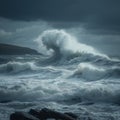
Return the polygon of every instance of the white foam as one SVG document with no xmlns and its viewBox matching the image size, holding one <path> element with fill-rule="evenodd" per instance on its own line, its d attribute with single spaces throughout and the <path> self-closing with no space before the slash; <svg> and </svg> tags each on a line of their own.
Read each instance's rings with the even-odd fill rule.
<svg viewBox="0 0 120 120">
<path fill-rule="evenodd" d="M 6 72 L 10 72 L 15 73 L 26 70 L 36 70 L 37 68 L 37 66 L 32 62 L 27 62 L 21 63 L 23 62 L 18 62 L 12 61 L 14 62 L 9 62 L 5 64 L 1 64 L 0 67 L 0 71 L 1 73 Z"/>
<path fill-rule="evenodd" d="M 81 63 L 77 66 L 79 67 L 73 72 L 73 76 L 80 76 L 82 78 L 89 80 L 98 80 L 104 78 L 107 72 L 106 70 L 100 67 L 98 69 L 98 67 L 93 65 L 89 63 Z"/>
<path fill-rule="evenodd" d="M 53 51 L 58 53 L 56 54 L 60 53 L 59 54 L 64 56 L 68 56 L 72 54 L 80 54 L 85 53 L 97 55 L 103 55 L 101 54 L 96 50 L 92 47 L 85 44 L 83 44 L 77 41 L 77 38 L 76 38 L 65 31 L 63 30 L 52 29 L 54 30 L 47 30 L 42 33 L 37 39 L 36 41 L 38 42 L 42 50 L 43 48 L 45 51 L 45 47 L 47 52 L 47 50 L 52 50 Z M 51 53 L 50 51 L 48 52 Z"/>
</svg>

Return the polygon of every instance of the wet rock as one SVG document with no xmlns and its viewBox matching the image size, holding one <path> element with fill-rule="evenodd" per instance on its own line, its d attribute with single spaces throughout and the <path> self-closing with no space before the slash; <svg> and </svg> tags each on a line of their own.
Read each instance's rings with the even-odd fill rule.
<svg viewBox="0 0 120 120">
<path fill-rule="evenodd" d="M 74 114 L 70 112 L 63 113 L 52 110 L 47 108 L 44 108 L 40 110 L 31 109 L 28 113 L 24 112 L 16 112 L 10 115 L 10 120 L 45 120 L 49 119 L 64 120 L 73 120 L 77 119 L 77 116 Z"/>
<path fill-rule="evenodd" d="M 40 111 L 34 109 L 30 109 L 29 114 L 30 114 L 40 119 L 41 119 Z"/>
<path fill-rule="evenodd" d="M 39 120 L 39 119 L 27 113 L 23 112 L 16 112 L 10 115 L 10 120 Z"/>
<path fill-rule="evenodd" d="M 70 112 L 66 112 L 63 114 L 65 114 L 73 118 L 73 119 L 77 119 L 78 117 L 78 116 Z"/>
<path fill-rule="evenodd" d="M 74 120 L 78 117 L 76 116 L 72 113 L 64 113 L 66 114 L 62 113 L 49 109 L 45 108 L 39 111 L 31 109 L 29 112 L 30 114 L 38 118 L 43 120 L 53 118 L 54 119 L 67 120 Z"/>
</svg>

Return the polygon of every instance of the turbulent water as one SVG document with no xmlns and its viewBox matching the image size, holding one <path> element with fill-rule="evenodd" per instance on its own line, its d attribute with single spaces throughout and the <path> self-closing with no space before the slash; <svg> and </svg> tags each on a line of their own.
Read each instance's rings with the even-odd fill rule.
<svg viewBox="0 0 120 120">
<path fill-rule="evenodd" d="M 9 120 L 9 115 L 15 111 L 29 111 L 30 108 L 35 108 L 40 109 L 44 107 L 48 107 L 48 108 L 63 112 L 69 111 L 74 113 L 78 115 L 80 120 L 120 120 L 120 60 L 111 58 L 106 55 L 102 54 L 91 46 L 83 44 L 77 41 L 75 37 L 74 37 L 62 30 L 49 30 L 43 32 L 36 41 L 38 42 L 40 51 L 45 55 L 28 55 L 18 56 L 20 55 L 12 56 L 0 56 L 0 120 Z"/>
</svg>

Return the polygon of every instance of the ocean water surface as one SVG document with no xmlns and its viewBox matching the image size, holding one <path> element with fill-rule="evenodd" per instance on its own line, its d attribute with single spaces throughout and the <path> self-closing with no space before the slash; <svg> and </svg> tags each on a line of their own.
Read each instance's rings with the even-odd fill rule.
<svg viewBox="0 0 120 120">
<path fill-rule="evenodd" d="M 37 40 L 39 47 L 44 55 L 9 55 L 5 56 L 5 55 L 0 56 L 0 120 L 9 120 L 9 115 L 15 111 L 28 111 L 32 108 L 39 109 L 46 107 L 52 109 L 62 112 L 72 112 L 79 116 L 79 120 L 120 120 L 120 61 L 119 57 L 113 58 L 107 55 L 101 53 L 97 50 L 91 46 L 78 42 L 75 37 L 62 30 L 46 30 L 41 34 Z"/>
</svg>

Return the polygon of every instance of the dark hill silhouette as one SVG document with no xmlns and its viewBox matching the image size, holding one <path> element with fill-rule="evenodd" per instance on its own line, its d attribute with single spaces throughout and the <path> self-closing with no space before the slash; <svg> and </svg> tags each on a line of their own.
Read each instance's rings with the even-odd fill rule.
<svg viewBox="0 0 120 120">
<path fill-rule="evenodd" d="M 34 55 L 41 55 L 41 53 L 40 53 L 35 50 L 30 48 L 24 47 L 13 45 L 0 43 L 0 55 L 23 55 L 27 54 Z"/>
</svg>

